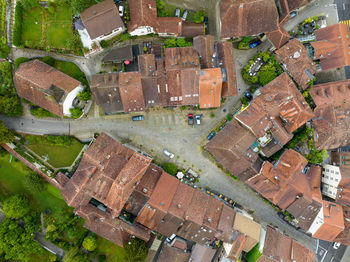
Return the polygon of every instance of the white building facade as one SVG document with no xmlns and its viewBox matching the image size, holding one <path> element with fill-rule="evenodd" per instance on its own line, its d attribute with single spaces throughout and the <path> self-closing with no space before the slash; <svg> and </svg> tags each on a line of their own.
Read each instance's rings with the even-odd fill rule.
<svg viewBox="0 0 350 262">
<path fill-rule="evenodd" d="M 341 175 L 340 168 L 337 166 L 326 164 L 324 164 L 322 170 L 322 176 L 321 180 L 322 184 L 322 194 L 327 196 L 333 199 L 336 199 L 337 189 L 338 191 L 338 186 L 341 180 Z"/>
</svg>

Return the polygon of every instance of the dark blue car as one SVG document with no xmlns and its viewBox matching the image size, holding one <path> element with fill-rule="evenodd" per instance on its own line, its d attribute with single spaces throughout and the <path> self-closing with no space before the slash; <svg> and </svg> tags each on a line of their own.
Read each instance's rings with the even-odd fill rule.
<svg viewBox="0 0 350 262">
<path fill-rule="evenodd" d="M 262 41 L 256 40 L 258 41 L 255 41 L 251 43 L 250 43 L 249 47 L 250 45 L 250 48 L 254 48 L 262 43 L 260 42 Z"/>
<path fill-rule="evenodd" d="M 207 140 L 211 140 L 216 134 L 215 131 L 213 131 L 207 136 Z"/>
</svg>

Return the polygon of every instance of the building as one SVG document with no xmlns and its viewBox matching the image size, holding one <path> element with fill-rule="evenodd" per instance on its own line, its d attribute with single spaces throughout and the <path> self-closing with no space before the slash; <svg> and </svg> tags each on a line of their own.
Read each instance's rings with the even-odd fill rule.
<svg viewBox="0 0 350 262">
<path fill-rule="evenodd" d="M 345 206 L 343 207 L 344 219 L 344 230 L 338 235 L 334 241 L 348 246 L 350 245 L 350 208 Z"/>
<path fill-rule="evenodd" d="M 224 69 L 224 76 L 222 86 L 222 97 L 237 96 L 238 94 L 237 88 L 236 73 L 234 55 L 234 50 L 231 42 L 217 42 L 217 54 L 218 64 L 223 71 Z"/>
<path fill-rule="evenodd" d="M 331 242 L 334 242 L 337 236 L 343 232 L 344 228 L 344 222 L 343 209 L 340 205 L 330 202 L 323 200 L 323 205 L 317 216 L 308 231 L 308 233 L 312 233 L 312 237 L 320 239 Z"/>
<path fill-rule="evenodd" d="M 257 140 L 253 150 L 267 157 L 269 157 L 281 149 L 293 136 L 293 132 L 311 119 L 314 115 L 311 109 L 287 73 L 284 73 L 260 89 L 260 95 L 253 100 L 249 105 L 238 113 L 235 117 L 241 124 L 254 134 Z"/>
<path fill-rule="evenodd" d="M 100 41 L 109 39 L 123 32 L 124 30 L 124 23 L 120 17 L 118 9 L 113 0 L 106 0 L 84 10 L 80 15 L 82 22 L 89 35 L 91 40 L 95 40 Z"/>
<path fill-rule="evenodd" d="M 315 31 L 316 39 L 317 41 L 311 43 L 314 49 L 314 60 L 320 60 L 322 70 L 328 70 L 350 65 L 350 46 L 349 29 L 347 25 L 340 23 L 321 28 Z"/>
<path fill-rule="evenodd" d="M 199 244 L 196 244 L 193 248 L 191 254 L 190 260 L 188 261 L 195 262 L 211 262 L 214 257 L 216 250 L 209 247 L 204 246 Z"/>
<path fill-rule="evenodd" d="M 295 217 L 295 223 L 305 231 L 307 231 L 318 214 L 322 205 L 322 200 L 319 187 L 320 187 L 319 179 L 320 180 L 321 169 L 317 166 L 306 167 L 307 161 L 304 157 L 295 151 L 288 148 L 281 156 L 280 158 L 274 165 L 269 162 L 265 161 L 259 173 L 247 180 L 247 184 L 250 186 L 265 198 L 282 209 L 288 211 L 291 215 Z"/>
<path fill-rule="evenodd" d="M 265 240 L 263 244 L 263 252 L 262 256 L 258 260 L 258 262 L 278 262 L 282 261 L 305 262 L 313 262 L 315 258 L 315 253 L 309 249 L 303 246 L 298 242 L 270 227 L 267 227 L 266 233 Z"/>
<path fill-rule="evenodd" d="M 115 48 L 108 52 L 108 54 L 103 58 L 102 62 L 105 63 L 120 63 L 126 61 L 124 60 L 133 61 L 134 57 L 133 56 L 132 46 L 131 45 L 127 45 L 127 46 Z"/>
<path fill-rule="evenodd" d="M 102 74 L 92 75 L 92 79 L 90 85 L 91 90 L 95 103 L 103 108 L 103 112 L 107 115 L 119 113 L 124 111 L 124 109 L 119 91 L 119 73 L 108 73 Z"/>
<path fill-rule="evenodd" d="M 308 54 L 308 51 L 300 41 L 295 38 L 276 51 L 276 61 L 282 64 L 285 69 L 289 72 L 292 77 L 301 88 L 304 91 L 314 79 L 314 75 L 316 72 L 316 64 L 311 59 Z"/>
<path fill-rule="evenodd" d="M 124 110 L 124 112 L 130 112 L 145 111 L 145 102 L 142 89 L 141 74 L 138 72 L 120 72 L 119 75 L 119 89 L 120 95 Z"/>
<path fill-rule="evenodd" d="M 231 173 L 241 180 L 245 181 L 259 172 L 261 167 L 262 161 L 257 154 L 251 148 L 256 142 L 256 138 L 250 131 L 240 124 L 237 120 L 233 119 L 226 125 L 224 129 L 219 132 L 210 142 L 206 144 L 205 149 L 209 151 L 219 163 Z"/>
<path fill-rule="evenodd" d="M 157 17 L 156 0 L 129 0 L 130 12 L 130 20 L 128 23 L 128 31 L 132 36 L 137 35 L 137 36 L 151 34 L 156 33 L 160 36 L 168 37 L 173 36 L 177 37 L 178 36 L 193 37 L 199 35 L 203 35 L 205 29 L 204 24 L 196 24 L 193 22 L 184 22 L 181 17 Z"/>
<path fill-rule="evenodd" d="M 25 63 L 22 63 L 14 75 L 14 82 L 18 95 L 43 108 L 60 117 L 71 116 L 70 109 L 75 107 L 79 102 L 77 96 L 79 92 L 83 91 L 84 88 L 80 82 L 75 79 L 36 59 Z"/>
<path fill-rule="evenodd" d="M 278 28 L 278 13 L 274 0 L 241 0 L 237 1 L 231 0 L 222 0 L 219 7 L 220 11 L 220 18 L 221 32 L 221 38 L 227 39 L 230 38 L 254 35 L 262 33 L 274 31 Z"/>
<path fill-rule="evenodd" d="M 312 120 L 312 126 L 314 130 L 314 135 L 315 145 L 318 150 L 323 149 L 334 149 L 346 146 L 350 144 L 350 107 L 349 103 L 350 93 L 350 80 L 340 80 L 342 81 L 331 82 L 313 86 L 311 89 L 310 94 L 316 106 L 314 112 L 315 116 Z"/>
<path fill-rule="evenodd" d="M 200 70 L 199 83 L 199 99 L 200 105 L 199 105 L 201 109 L 206 108 L 211 108 L 220 107 L 221 101 L 222 76 L 221 68 L 209 68 Z"/>
<path fill-rule="evenodd" d="M 342 175 L 339 167 L 334 165 L 324 164 L 322 170 L 322 194 L 323 194 L 331 198 L 336 199 L 337 197 L 337 193 L 339 184 L 342 179 Z"/>
</svg>

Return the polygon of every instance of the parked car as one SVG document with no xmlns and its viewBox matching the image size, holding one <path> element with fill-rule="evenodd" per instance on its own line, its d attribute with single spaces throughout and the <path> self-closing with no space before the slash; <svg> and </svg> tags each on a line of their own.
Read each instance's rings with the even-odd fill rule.
<svg viewBox="0 0 350 262">
<path fill-rule="evenodd" d="M 182 16 L 182 20 L 185 21 L 186 21 L 188 14 L 188 10 L 185 10 Z"/>
<path fill-rule="evenodd" d="M 256 41 L 255 41 L 251 43 L 250 43 L 249 47 L 250 45 L 250 48 L 254 48 L 261 44 L 261 42 L 262 41 L 258 40 Z"/>
<path fill-rule="evenodd" d="M 298 12 L 297 11 L 293 11 L 291 12 L 290 13 L 290 18 L 293 18 L 298 15 Z"/>
<path fill-rule="evenodd" d="M 118 8 L 119 12 L 119 15 L 122 17 L 124 14 L 124 6 L 120 5 Z"/>
<path fill-rule="evenodd" d="M 207 140 L 211 140 L 216 134 L 215 131 L 213 131 L 207 136 Z"/>
<path fill-rule="evenodd" d="M 137 116 L 133 116 L 132 119 L 134 121 L 140 121 L 144 120 L 144 116 L 143 115 L 139 115 Z"/>
<path fill-rule="evenodd" d="M 341 244 L 337 242 L 334 242 L 333 244 L 333 248 L 336 249 L 338 249 L 339 248 Z"/>
<path fill-rule="evenodd" d="M 249 101 L 251 101 L 253 98 L 252 94 L 250 92 L 246 91 L 244 93 L 244 97 Z"/>
<path fill-rule="evenodd" d="M 197 115 L 199 114 L 195 115 L 196 124 L 199 125 L 201 125 L 201 115 Z"/>
<path fill-rule="evenodd" d="M 188 114 L 188 125 L 193 125 L 194 123 L 194 119 L 193 114 Z"/>
<path fill-rule="evenodd" d="M 208 18 L 206 15 L 204 18 L 204 22 L 206 29 L 208 26 Z"/>
<path fill-rule="evenodd" d="M 171 159 L 174 158 L 174 154 L 165 149 L 164 148 L 163 153 Z"/>
<path fill-rule="evenodd" d="M 180 12 L 182 11 L 178 8 L 176 8 L 175 11 L 175 17 L 180 17 Z"/>
</svg>

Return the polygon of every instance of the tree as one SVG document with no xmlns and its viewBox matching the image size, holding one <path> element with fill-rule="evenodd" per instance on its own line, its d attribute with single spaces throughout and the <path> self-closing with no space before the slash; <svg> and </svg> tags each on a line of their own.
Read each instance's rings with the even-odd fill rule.
<svg viewBox="0 0 350 262">
<path fill-rule="evenodd" d="M 91 93 L 90 89 L 86 88 L 86 89 L 82 91 L 77 95 L 80 100 L 87 101 L 91 99 Z"/>
<path fill-rule="evenodd" d="M 156 0 L 156 5 L 157 9 L 163 9 L 165 5 L 164 1 L 162 0 Z"/>
<path fill-rule="evenodd" d="M 201 10 L 199 11 L 198 11 L 195 13 L 194 20 L 195 23 L 203 23 L 204 21 L 205 16 L 207 15 L 205 11 Z"/>
<path fill-rule="evenodd" d="M 73 247 L 67 252 L 65 254 L 63 258 L 63 262 L 89 262 L 88 256 L 84 253 L 77 247 Z"/>
<path fill-rule="evenodd" d="M 23 109 L 18 97 L 16 94 L 8 93 L 8 94 L 1 96 L 0 97 L 0 113 L 11 117 L 16 116 L 22 115 L 23 113 Z"/>
<path fill-rule="evenodd" d="M 79 13 L 83 11 L 88 8 L 95 3 L 95 1 L 85 0 L 72 0 L 71 2 L 71 6 L 73 10 L 74 13 Z"/>
<path fill-rule="evenodd" d="M 30 204 L 28 199 L 23 195 L 18 194 L 8 198 L 4 201 L 3 207 L 3 211 L 7 217 L 17 219 L 21 218 L 28 214 L 30 210 Z"/>
<path fill-rule="evenodd" d="M 178 167 L 173 163 L 166 163 L 162 166 L 164 170 L 165 171 L 170 174 L 172 175 L 176 175 L 178 170 Z"/>
<path fill-rule="evenodd" d="M 167 38 L 164 42 L 166 48 L 176 47 L 177 46 L 176 39 L 177 38 Z"/>
<path fill-rule="evenodd" d="M 2 122 L 1 120 L 0 123 L 0 143 L 10 143 L 14 141 L 14 136 L 13 132 L 12 132 L 8 129 L 7 128 Z"/>
<path fill-rule="evenodd" d="M 70 108 L 71 117 L 75 119 L 79 118 L 83 113 L 82 109 L 78 107 L 76 108 Z"/>
<path fill-rule="evenodd" d="M 41 176 L 36 173 L 32 172 L 30 172 L 26 174 L 24 179 L 26 188 L 31 191 L 36 192 L 40 192 L 45 191 L 47 187 L 47 183 L 46 182 Z"/>
<path fill-rule="evenodd" d="M 0 250 L 5 253 L 5 259 L 9 260 L 20 261 L 28 261 L 31 254 L 44 252 L 38 243 L 34 238 L 36 236 L 31 232 L 20 226 L 18 221 L 10 219 L 9 217 L 6 217 L 0 225 Z"/>
<path fill-rule="evenodd" d="M 260 84 L 264 86 L 270 82 L 277 77 L 277 74 L 276 69 L 273 65 L 269 64 L 267 65 L 266 65 L 258 72 L 259 80 Z"/>
<path fill-rule="evenodd" d="M 126 255 L 126 261 L 129 262 L 141 262 L 145 261 L 146 255 L 147 257 L 148 250 L 145 244 L 145 242 L 139 239 L 133 238 L 135 239 L 132 239 L 131 243 L 126 245 L 125 247 Z"/>
<path fill-rule="evenodd" d="M 94 251 L 97 247 L 97 241 L 95 237 L 91 235 L 89 236 L 87 236 L 84 240 L 82 244 L 84 248 L 88 251 Z"/>
</svg>

